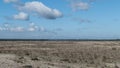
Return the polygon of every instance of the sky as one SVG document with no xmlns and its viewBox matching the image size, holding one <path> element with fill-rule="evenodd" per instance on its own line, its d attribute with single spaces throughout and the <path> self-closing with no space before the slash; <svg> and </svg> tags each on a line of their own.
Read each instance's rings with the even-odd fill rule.
<svg viewBox="0 0 120 68">
<path fill-rule="evenodd" d="M 120 0 L 0 0 L 0 39 L 120 39 L 120 30 L 119 32 L 120 26 L 120 7 Z"/>
</svg>

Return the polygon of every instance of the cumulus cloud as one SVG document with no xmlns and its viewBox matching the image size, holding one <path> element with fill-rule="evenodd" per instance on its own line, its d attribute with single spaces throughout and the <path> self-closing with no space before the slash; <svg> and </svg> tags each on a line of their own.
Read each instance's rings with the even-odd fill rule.
<svg viewBox="0 0 120 68">
<path fill-rule="evenodd" d="M 68 0 L 70 3 L 70 5 L 73 10 L 74 11 L 83 10 L 87 10 L 91 7 L 91 3 L 97 0 Z"/>
<path fill-rule="evenodd" d="M 7 28 L 11 25 L 7 23 L 6 23 L 2 24 L 5 25 L 3 26 Z"/>
<path fill-rule="evenodd" d="M 10 31 L 15 32 L 23 32 L 24 31 L 24 27 L 17 26 L 19 27 L 11 28 L 10 27 Z"/>
<path fill-rule="evenodd" d="M 2 31 L 2 27 L 0 27 L 0 31 Z"/>
<path fill-rule="evenodd" d="M 35 26 L 35 22 L 34 24 L 33 22 L 29 24 L 29 26 L 28 31 L 34 32 L 32 31 L 38 31 L 39 28 L 36 24 Z"/>
<path fill-rule="evenodd" d="M 12 28 L 4 27 L 0 27 L 0 31 L 7 31 L 16 32 L 20 32 L 24 31 L 23 27 L 10 27 Z"/>
<path fill-rule="evenodd" d="M 28 25 L 31 27 L 34 27 L 35 25 L 36 24 L 32 22 Z"/>
<path fill-rule="evenodd" d="M 29 15 L 23 12 L 18 13 L 20 14 L 13 15 L 13 19 L 16 20 L 29 20 Z"/>
<path fill-rule="evenodd" d="M 15 3 L 19 1 L 20 0 L 2 0 L 6 3 L 11 3 L 9 2 Z"/>
<path fill-rule="evenodd" d="M 77 3 L 72 3 L 71 6 L 74 11 L 79 10 L 88 10 L 90 6 L 88 3 L 84 2 L 79 2 Z"/>
<path fill-rule="evenodd" d="M 32 32 L 36 30 L 35 28 L 31 27 L 27 30 Z"/>
<path fill-rule="evenodd" d="M 39 31 L 42 31 L 43 32 L 47 30 L 43 27 L 41 27 L 40 26 Z"/>
<path fill-rule="evenodd" d="M 28 31 L 32 32 L 35 31 L 46 32 L 46 29 L 43 27 L 33 26 L 35 27 L 30 27 L 29 26 Z"/>
<path fill-rule="evenodd" d="M 31 1 L 33 2 L 27 2 L 23 5 L 25 6 L 21 6 L 20 5 L 19 10 L 28 11 L 32 13 L 35 13 L 41 17 L 43 17 L 47 19 L 54 19 L 62 17 L 63 15 L 60 11 L 56 9 L 52 9 L 48 7 L 41 2 L 35 1 Z"/>
<path fill-rule="evenodd" d="M 31 33 L 32 36 L 32 33 L 36 32 L 38 33 L 34 35 L 37 36 L 35 35 L 39 36 L 44 35 L 46 36 L 51 35 L 57 35 L 57 32 L 54 31 L 49 29 L 45 29 L 44 27 L 36 25 L 35 23 L 31 23 L 27 26 L 29 27 L 17 26 L 13 25 L 15 26 L 11 25 L 7 26 L 9 25 L 5 23 L 4 26 L 0 26 L 0 32 L 5 32 L 3 31 L 8 32 L 18 33 L 22 33 L 26 32 Z"/>
<path fill-rule="evenodd" d="M 0 27 L 0 31 L 5 31 L 8 30 L 4 27 Z"/>
<path fill-rule="evenodd" d="M 26 31 L 32 32 L 36 31 L 41 32 L 47 32 L 49 31 L 44 28 L 44 27 L 36 25 L 34 22 L 32 22 L 28 24 L 27 28 L 22 26 L 14 26 L 8 23 L 4 23 L 3 26 L 0 26 L 0 31 L 4 31 L 17 32 L 28 32 Z"/>
</svg>

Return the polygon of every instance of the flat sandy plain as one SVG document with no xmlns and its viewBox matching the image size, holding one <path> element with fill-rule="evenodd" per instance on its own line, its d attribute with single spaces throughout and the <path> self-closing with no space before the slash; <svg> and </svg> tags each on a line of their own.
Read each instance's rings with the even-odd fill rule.
<svg viewBox="0 0 120 68">
<path fill-rule="evenodd" d="M 0 68 L 120 68 L 120 41 L 0 41 Z"/>
</svg>

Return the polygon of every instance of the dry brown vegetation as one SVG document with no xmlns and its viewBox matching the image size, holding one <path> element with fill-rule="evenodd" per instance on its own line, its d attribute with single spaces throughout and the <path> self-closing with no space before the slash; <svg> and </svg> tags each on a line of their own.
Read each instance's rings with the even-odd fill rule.
<svg viewBox="0 0 120 68">
<path fill-rule="evenodd" d="M 6 59 L 4 56 L 8 55 L 13 55 L 16 56 L 11 59 L 8 60 L 12 60 L 15 63 L 16 63 L 17 67 L 18 68 L 119 68 L 120 66 L 120 42 L 118 41 L 1 41 L 0 44 L 0 66 L 5 65 L 1 63 L 5 61 L 1 61 L 2 58 Z M 15 65 L 16 64 L 13 64 L 11 67 L 4 67 L 2 68 L 16 68 Z M 10 58 L 10 56 L 7 56 L 7 58 Z M 9 66 L 9 63 L 7 63 L 8 65 Z M 3 56 L 1 55 L 5 55 Z M 14 65 L 14 67 L 12 67 L 13 66 Z"/>
</svg>

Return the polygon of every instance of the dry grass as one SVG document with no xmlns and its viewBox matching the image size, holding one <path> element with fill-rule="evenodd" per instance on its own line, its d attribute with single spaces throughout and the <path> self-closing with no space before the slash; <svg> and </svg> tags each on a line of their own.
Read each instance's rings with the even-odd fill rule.
<svg viewBox="0 0 120 68">
<path fill-rule="evenodd" d="M 78 41 L 1 41 L 0 44 L 0 53 L 3 54 L 15 54 L 20 57 L 16 59 L 15 62 L 25 64 L 26 60 L 28 60 L 28 58 L 26 59 L 25 57 L 29 57 L 29 60 L 33 61 L 31 62 L 36 62 L 36 64 L 40 64 L 42 62 L 46 62 L 43 64 L 46 64 L 51 67 L 48 68 L 52 68 L 54 67 L 59 68 L 86 68 L 90 67 L 95 68 L 119 68 L 120 60 L 120 42 L 118 41 L 80 41 L 82 42 Z M 45 68 L 47 67 L 42 67 Z M 40 68 L 42 68 L 41 66 Z M 39 68 L 39 65 L 38 66 Z"/>
</svg>

